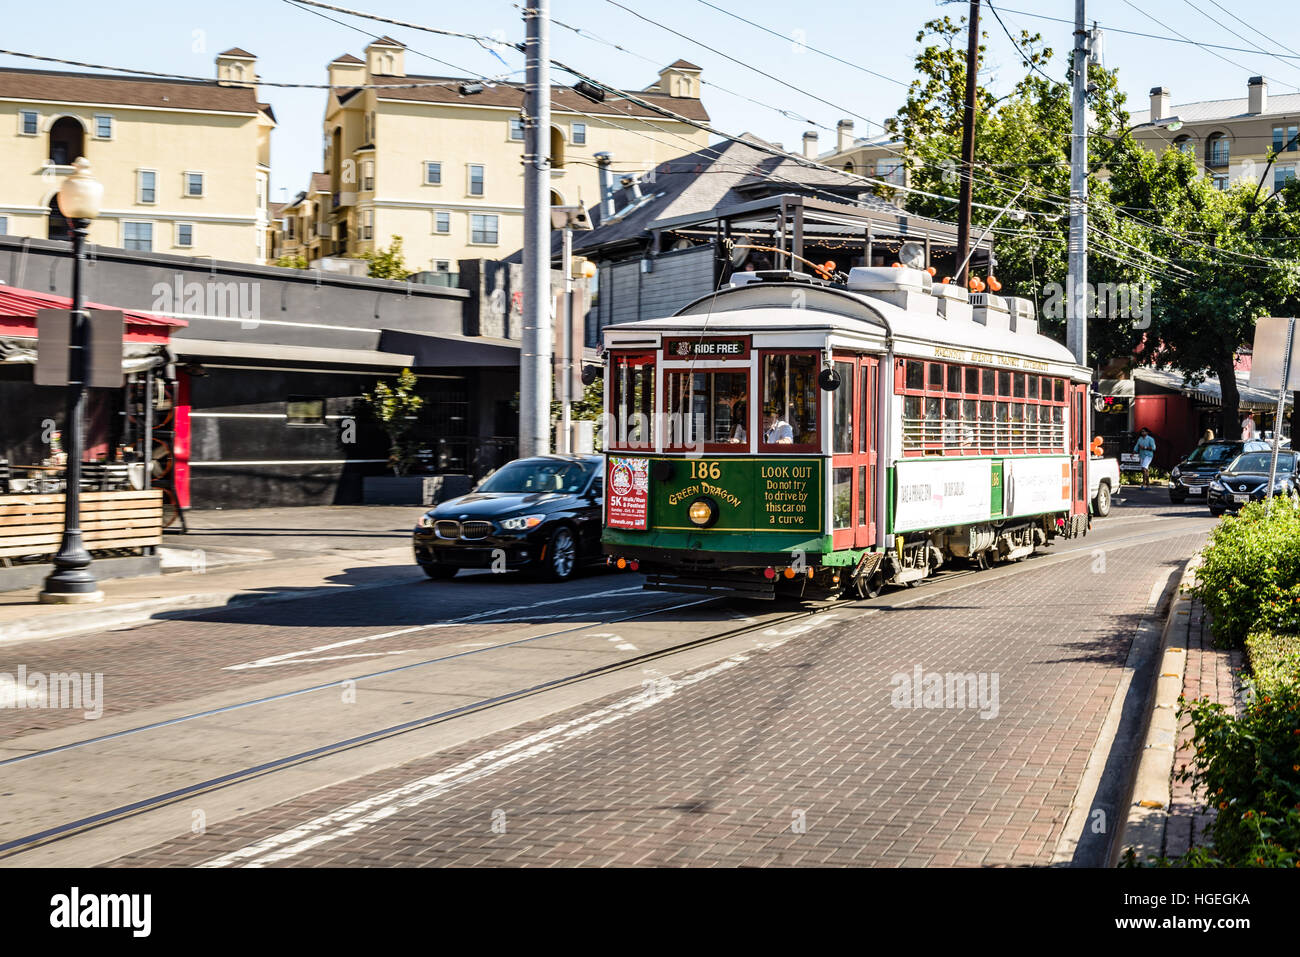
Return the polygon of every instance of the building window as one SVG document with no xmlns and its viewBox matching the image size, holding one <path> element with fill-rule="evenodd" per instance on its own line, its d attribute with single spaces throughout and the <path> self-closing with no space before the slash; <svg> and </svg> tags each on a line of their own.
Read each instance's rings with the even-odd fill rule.
<svg viewBox="0 0 1300 957">
<path fill-rule="evenodd" d="M 469 164 L 468 169 L 469 180 L 468 193 L 471 196 L 480 197 L 484 195 L 484 166 L 477 164 Z"/>
<path fill-rule="evenodd" d="M 445 273 L 450 272 L 450 260 L 435 260 L 435 271 L 438 272 Z"/>
<path fill-rule="evenodd" d="M 440 162 L 425 162 L 425 184 L 430 185 L 440 185 L 442 181 L 442 168 Z"/>
<path fill-rule="evenodd" d="M 191 247 L 193 244 L 193 224 L 187 223 L 176 223 L 176 245 L 179 247 Z"/>
<path fill-rule="evenodd" d="M 296 217 L 288 217 L 283 220 L 283 228 L 286 238 L 291 240 L 296 238 L 295 234 L 296 224 Z"/>
<path fill-rule="evenodd" d="M 586 122 L 573 122 L 571 132 L 571 142 L 575 145 L 586 145 L 587 127 Z"/>
<path fill-rule="evenodd" d="M 291 395 L 286 402 L 286 421 L 289 426 L 326 426 L 325 411 L 325 399 L 320 397 L 298 396 Z"/>
<path fill-rule="evenodd" d="M 1208 138 L 1206 154 L 1207 158 L 1207 165 L 1214 167 L 1223 167 L 1228 165 L 1230 160 L 1230 141 L 1222 134 L 1215 134 Z"/>
<path fill-rule="evenodd" d="M 374 162 L 369 160 L 363 163 L 363 190 L 368 191 L 373 191 L 374 187 Z"/>
<path fill-rule="evenodd" d="M 152 251 L 152 223 L 144 222 L 123 222 L 124 248 L 129 250 L 146 251 Z"/>
<path fill-rule="evenodd" d="M 0 216 L 0 235 L 7 235 L 7 227 L 8 221 L 6 216 Z"/>
<path fill-rule="evenodd" d="M 509 120 L 509 138 L 513 141 L 523 141 L 525 137 L 524 125 L 522 120 L 518 118 L 513 118 Z"/>
<path fill-rule="evenodd" d="M 372 238 L 373 234 L 374 214 L 373 209 L 368 209 L 364 211 L 363 218 L 362 239 L 368 240 Z"/>
<path fill-rule="evenodd" d="M 58 166 L 67 166 L 72 164 L 74 160 L 84 154 L 83 148 L 84 130 L 80 122 L 71 116 L 64 116 L 55 121 L 49 130 L 49 157 L 52 164 Z"/>
<path fill-rule="evenodd" d="M 904 185 L 905 173 L 904 162 L 900 159 L 884 159 L 876 161 L 876 177 L 892 184 L 899 185 Z"/>
<path fill-rule="evenodd" d="M 196 172 L 185 172 L 185 196 L 190 197 L 199 197 L 203 196 L 204 190 L 204 174 Z M 259 179 L 258 184 L 258 206 L 261 207 L 261 184 Z"/>
<path fill-rule="evenodd" d="M 1194 156 L 1194 146 L 1190 137 L 1186 135 L 1174 139 L 1174 148 L 1189 156 Z"/>
<path fill-rule="evenodd" d="M 113 119 L 110 115 L 100 114 L 95 114 L 94 121 L 95 137 L 99 139 L 111 139 L 113 131 Z"/>
<path fill-rule="evenodd" d="M 1211 177 L 1213 187 L 1220 191 L 1226 191 L 1229 186 L 1229 178 L 1227 174 L 1217 173 Z"/>
<path fill-rule="evenodd" d="M 498 216 L 489 214 L 471 214 L 471 242 L 477 244 L 488 244 L 495 245 L 498 241 Z"/>
<path fill-rule="evenodd" d="M 141 204 L 152 204 L 156 202 L 156 172 L 149 170 L 140 170 L 138 173 L 137 202 Z"/>
<path fill-rule="evenodd" d="M 1273 187 L 1274 192 L 1282 189 L 1286 183 L 1296 178 L 1296 167 L 1292 164 L 1287 166 L 1274 166 Z"/>
<path fill-rule="evenodd" d="M 37 135 L 39 124 L 39 116 L 36 111 L 28 110 L 20 110 L 21 126 L 21 132 L 25 135 Z"/>
<path fill-rule="evenodd" d="M 446 234 L 450 233 L 450 211 L 435 211 L 435 233 L 442 234 Z"/>
</svg>

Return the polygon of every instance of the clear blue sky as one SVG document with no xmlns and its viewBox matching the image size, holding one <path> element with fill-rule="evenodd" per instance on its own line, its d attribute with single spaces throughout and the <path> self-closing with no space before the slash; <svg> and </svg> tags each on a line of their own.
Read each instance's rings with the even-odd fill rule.
<svg viewBox="0 0 1300 957">
<path fill-rule="evenodd" d="M 757 101 L 764 107 L 705 86 L 705 103 L 718 127 L 733 132 L 750 131 L 794 148 L 808 125 L 777 113 L 772 106 L 829 126 L 852 112 L 858 135 L 879 130 L 863 120 L 882 121 L 900 105 L 906 86 L 880 79 L 795 44 L 799 41 L 904 83 L 911 78 L 917 28 L 931 16 L 963 16 L 968 4 L 922 0 L 914 4 L 868 0 L 833 0 L 797 5 L 779 0 L 708 0 L 781 34 L 769 35 L 695 0 L 618 0 L 650 18 L 789 82 L 796 90 L 768 80 L 723 56 L 641 20 L 605 0 L 552 0 L 551 16 L 632 51 L 625 53 L 553 25 L 551 55 L 619 87 L 638 89 L 653 81 L 658 67 L 682 57 L 703 66 L 703 78 Z M 504 52 L 508 67 L 475 44 L 329 13 L 351 27 L 327 20 L 281 0 L 224 0 L 218 3 L 65 0 L 57 4 L 8 4 L 2 47 L 119 67 L 213 76 L 215 53 L 236 45 L 255 53 L 263 80 L 325 83 L 325 63 L 345 52 L 360 54 L 368 38 L 356 29 L 389 34 L 408 45 L 407 70 L 412 73 L 493 75 L 524 67 L 520 53 Z M 1118 69 L 1131 109 L 1145 108 L 1149 88 L 1160 83 L 1172 89 L 1174 103 L 1243 95 L 1249 75 L 1268 75 L 1272 92 L 1293 92 L 1300 83 L 1300 58 L 1280 60 L 1260 52 L 1218 52 L 1233 64 L 1193 45 L 1127 36 L 1111 31 L 1105 38 L 1105 63 Z M 1160 26 L 1123 0 L 1090 0 L 1089 15 L 1103 26 L 1161 34 L 1182 33 L 1194 40 L 1285 53 L 1300 49 L 1300 25 L 1263 0 L 1220 0 L 1241 22 L 1207 0 L 1133 0 L 1136 6 L 1169 26 Z M 325 91 L 264 88 L 261 95 L 272 103 L 280 124 L 273 137 L 272 200 L 284 200 L 305 186 L 307 173 L 320 166 Z M 498 36 L 512 42 L 523 38 L 521 12 L 507 0 L 447 4 L 402 0 L 332 0 L 337 5 L 454 30 Z M 1070 0 L 1008 0 L 1002 17 L 1014 34 L 1022 27 L 1040 32 L 1056 53 L 1052 74 L 1062 74 L 1072 27 L 1011 10 L 1070 19 L 1074 12 Z M 990 37 L 983 82 L 1001 92 L 1023 72 L 1017 56 L 986 6 L 982 24 Z M 60 69 L 9 56 L 0 56 L 0 65 Z M 820 131 L 823 150 L 832 135 Z M 442 65 L 412 51 L 446 60 Z"/>
</svg>

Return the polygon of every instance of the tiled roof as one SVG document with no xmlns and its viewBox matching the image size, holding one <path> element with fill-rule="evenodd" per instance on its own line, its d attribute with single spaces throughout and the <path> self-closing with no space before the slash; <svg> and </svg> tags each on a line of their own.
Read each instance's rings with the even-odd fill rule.
<svg viewBox="0 0 1300 957">
<path fill-rule="evenodd" d="M 699 66 L 683 59 L 680 59 L 669 65 L 669 68 L 696 70 L 701 70 L 703 69 Z"/>
<path fill-rule="evenodd" d="M 217 55 L 221 57 L 232 57 L 255 58 L 255 55 L 237 47 L 234 47 Z"/>
<path fill-rule="evenodd" d="M 125 76 L 0 68 L 0 98 L 37 102 L 84 103 L 230 112 L 255 114 L 259 110 L 254 91 L 250 86 L 220 86 L 216 80 L 208 82 L 129 77 Z"/>
<path fill-rule="evenodd" d="M 390 46 L 394 47 L 405 48 L 405 45 L 386 35 L 374 41 L 367 46 Z"/>
<path fill-rule="evenodd" d="M 337 63 L 364 64 L 365 61 L 349 53 L 346 53 L 330 62 Z"/>
<path fill-rule="evenodd" d="M 285 203 L 273 202 L 268 205 L 269 217 L 273 219 L 279 216 L 289 204 Z"/>
<path fill-rule="evenodd" d="M 315 192 L 331 192 L 331 184 L 329 175 L 323 172 L 313 172 L 311 176 L 310 187 L 310 191 Z"/>
<path fill-rule="evenodd" d="M 485 85 L 481 93 L 465 96 L 460 95 L 455 85 L 391 89 L 379 92 L 383 99 L 417 101 L 444 104 L 458 104 L 522 108 L 524 104 L 523 84 L 497 83 L 489 87 Z M 592 102 L 568 87 L 555 85 L 552 90 L 552 110 L 582 112 L 598 115 L 651 116 L 669 120 L 661 114 L 623 100 L 611 98 L 599 103 Z M 643 92 L 636 95 L 651 103 L 693 120 L 708 121 L 708 114 L 699 99 L 675 97 L 653 92 Z M 433 81 L 457 82 L 457 77 L 409 76 L 373 76 L 370 82 L 376 84 L 406 84 Z M 347 95 L 340 93 L 340 102 Z"/>
</svg>

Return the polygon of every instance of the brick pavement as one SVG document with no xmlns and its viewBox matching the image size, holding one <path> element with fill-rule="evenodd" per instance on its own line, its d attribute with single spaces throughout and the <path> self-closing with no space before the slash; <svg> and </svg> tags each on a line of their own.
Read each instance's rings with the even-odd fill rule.
<svg viewBox="0 0 1300 957">
<path fill-rule="evenodd" d="M 857 614 L 731 663 L 707 677 L 676 675 L 672 694 L 620 696 L 470 743 L 465 746 L 318 791 L 119 859 L 118 866 L 194 865 L 263 841 L 281 857 L 256 861 L 293 865 L 746 865 L 1048 865 L 1151 590 L 1198 548 L 1204 536 L 1190 533 L 1108 552 L 1102 574 L 1087 551 L 1074 560 L 972 585 L 878 615 Z M 974 709 L 892 707 L 892 676 L 912 674 L 917 665 L 926 671 L 998 674 L 999 714 L 985 721 Z M 310 847 L 276 836 L 315 819 L 304 831 Z"/>
<path fill-rule="evenodd" d="M 1206 697 L 1212 701 L 1232 706 L 1239 714 L 1240 673 L 1243 665 L 1243 652 L 1239 649 L 1214 649 L 1209 625 L 1201 602 L 1193 599 L 1186 632 L 1187 661 L 1182 693 L 1188 701 Z M 1171 788 L 1170 808 L 1165 834 L 1165 856 L 1174 857 L 1184 854 L 1194 846 L 1209 844 L 1208 829 L 1214 820 L 1215 810 L 1205 806 L 1204 795 L 1193 791 L 1191 781 L 1179 781 L 1175 775 Z M 1175 772 L 1190 764 L 1195 755 L 1190 721 L 1185 721 L 1180 728 L 1174 763 Z"/>
</svg>

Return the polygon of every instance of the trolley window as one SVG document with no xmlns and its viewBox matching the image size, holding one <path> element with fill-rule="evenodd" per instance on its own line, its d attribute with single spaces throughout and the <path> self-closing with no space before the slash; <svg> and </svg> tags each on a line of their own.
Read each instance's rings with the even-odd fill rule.
<svg viewBox="0 0 1300 957">
<path fill-rule="evenodd" d="M 762 382 L 762 418 L 759 431 L 759 446 L 761 451 L 820 451 L 819 418 L 820 390 L 816 381 L 819 368 L 819 354 L 808 352 L 766 352 L 762 354 L 761 370 Z"/>
<path fill-rule="evenodd" d="M 683 449 L 701 446 L 717 451 L 743 451 L 749 445 L 748 430 L 749 423 L 748 406 L 749 376 L 747 371 L 705 371 L 666 372 L 667 448 Z"/>
<path fill-rule="evenodd" d="M 854 363 L 837 361 L 833 364 L 840 378 L 840 383 L 833 393 L 833 423 L 834 439 L 832 451 L 837 454 L 850 454 L 854 452 L 853 431 L 853 417 L 855 404 L 854 391 L 855 367 Z"/>
<path fill-rule="evenodd" d="M 650 354 L 613 353 L 610 360 L 611 376 L 611 420 L 608 424 L 611 434 L 607 441 L 609 448 L 650 450 L 654 449 L 655 373 L 655 356 Z"/>
</svg>

